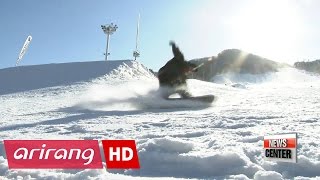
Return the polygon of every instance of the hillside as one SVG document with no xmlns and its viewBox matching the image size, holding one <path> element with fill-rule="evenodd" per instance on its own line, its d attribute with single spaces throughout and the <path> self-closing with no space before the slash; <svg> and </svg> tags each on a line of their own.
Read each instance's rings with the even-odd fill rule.
<svg viewBox="0 0 320 180">
<path fill-rule="evenodd" d="M 319 73 L 320 75 L 320 60 L 316 60 L 312 61 L 307 61 L 297 62 L 293 65 L 298 69 L 299 69 L 315 73 Z"/>
<path fill-rule="evenodd" d="M 236 49 L 228 49 L 223 51 L 216 56 L 191 60 L 191 61 L 198 65 L 203 64 L 198 70 L 198 71 L 190 75 L 191 78 L 199 79 L 201 80 L 210 81 L 212 77 L 220 74 L 229 73 L 257 74 L 261 74 L 269 72 L 276 72 L 281 65 L 274 61 L 249 53 Z"/>
</svg>

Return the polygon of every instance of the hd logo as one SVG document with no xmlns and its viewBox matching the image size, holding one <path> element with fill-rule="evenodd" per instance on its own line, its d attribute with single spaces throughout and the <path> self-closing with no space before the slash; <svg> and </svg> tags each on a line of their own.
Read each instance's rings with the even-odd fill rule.
<svg viewBox="0 0 320 180">
<path fill-rule="evenodd" d="M 273 161 L 297 163 L 297 136 L 296 132 L 291 134 L 284 134 L 274 135 L 264 136 L 264 150 L 265 160 Z"/>
</svg>

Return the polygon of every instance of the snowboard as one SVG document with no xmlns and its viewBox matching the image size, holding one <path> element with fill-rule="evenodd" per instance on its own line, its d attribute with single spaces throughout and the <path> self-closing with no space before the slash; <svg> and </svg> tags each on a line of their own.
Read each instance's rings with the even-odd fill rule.
<svg viewBox="0 0 320 180">
<path fill-rule="evenodd" d="M 215 96 L 213 95 L 204 95 L 202 96 L 195 96 L 184 98 L 169 98 L 166 100 L 175 101 L 188 100 L 202 102 L 207 103 L 211 103 L 215 100 Z"/>
</svg>

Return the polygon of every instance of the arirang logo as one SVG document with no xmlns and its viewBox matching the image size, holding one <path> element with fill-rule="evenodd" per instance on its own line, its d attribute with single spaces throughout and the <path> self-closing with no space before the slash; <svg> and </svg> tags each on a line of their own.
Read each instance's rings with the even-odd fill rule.
<svg viewBox="0 0 320 180">
<path fill-rule="evenodd" d="M 49 159 L 49 156 L 53 156 L 56 160 L 64 159 L 63 160 L 69 159 L 70 160 L 74 158 L 78 160 L 81 158 L 87 161 L 83 163 L 85 164 L 83 165 L 87 165 L 91 163 L 93 159 L 94 155 L 94 150 L 91 148 L 86 149 L 82 151 L 81 149 L 70 149 L 68 150 L 63 148 L 59 149 L 52 149 L 54 148 L 44 149 L 46 148 L 46 144 L 42 144 L 42 149 L 31 149 L 30 152 L 27 148 L 23 147 L 18 149 L 14 152 L 14 159 L 18 160 L 21 159 L 27 159 L 31 160 L 35 158 L 40 159 Z M 39 151 L 39 155 L 38 157 L 37 155 L 38 153 Z M 33 156 L 37 156 L 37 157 L 35 157 Z"/>
<path fill-rule="evenodd" d="M 102 159 L 100 153 L 99 144 L 98 140 L 4 140 L 5 149 L 8 161 L 9 169 L 28 169 L 32 168 L 45 169 L 94 169 L 103 168 L 102 163 Z M 105 158 L 107 168 L 114 169 L 125 169 L 132 168 L 139 169 L 140 167 L 138 155 L 136 147 L 135 140 L 102 140 L 102 145 Z"/>
<path fill-rule="evenodd" d="M 89 168 L 94 169 L 99 168 L 103 168 L 102 163 L 99 147 L 98 140 L 4 140 L 4 143 L 9 165 L 9 168 L 42 168 L 46 169 L 57 168 L 73 168 L 82 169 Z"/>
</svg>

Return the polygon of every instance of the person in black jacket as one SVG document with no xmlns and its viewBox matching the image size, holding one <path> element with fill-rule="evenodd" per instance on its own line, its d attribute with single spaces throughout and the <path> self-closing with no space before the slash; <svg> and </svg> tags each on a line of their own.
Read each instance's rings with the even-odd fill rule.
<svg viewBox="0 0 320 180">
<path fill-rule="evenodd" d="M 162 97 L 167 98 L 171 95 L 177 93 L 182 97 L 185 98 L 190 97 L 191 95 L 188 91 L 186 80 L 187 78 L 187 74 L 191 72 L 196 70 L 196 65 L 191 63 L 187 61 L 185 61 L 184 57 L 180 50 L 173 41 L 170 41 L 170 45 L 172 46 L 172 49 L 174 57 L 166 63 L 163 67 L 159 69 L 158 74 L 158 78 Z"/>
</svg>

